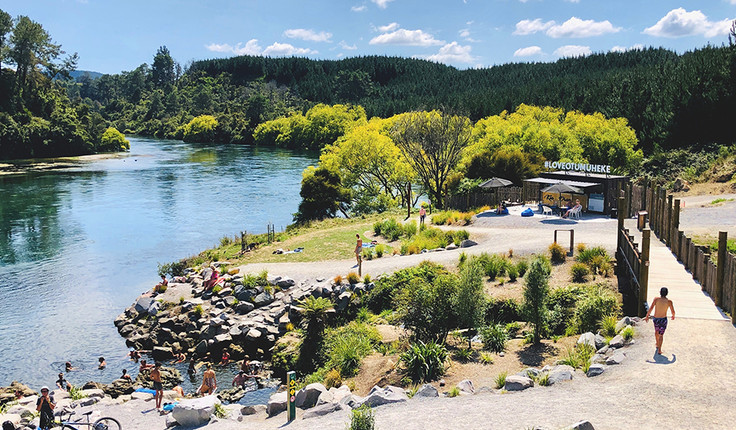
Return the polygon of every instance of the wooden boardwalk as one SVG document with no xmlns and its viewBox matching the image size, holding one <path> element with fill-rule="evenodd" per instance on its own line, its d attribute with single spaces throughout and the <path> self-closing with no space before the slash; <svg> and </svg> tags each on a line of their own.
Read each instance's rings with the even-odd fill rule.
<svg viewBox="0 0 736 430">
<path fill-rule="evenodd" d="M 669 292 L 668 296 L 673 302 L 676 313 L 676 318 L 688 318 L 730 321 L 730 318 L 717 307 L 712 299 L 706 292 L 702 291 L 701 286 L 677 259 L 671 251 L 652 233 L 650 244 L 650 258 L 648 290 L 648 301 L 650 305 L 654 299 L 659 296 L 659 291 L 662 286 L 668 287 Z M 626 226 L 635 237 L 641 247 L 641 233 L 637 229 L 633 220 L 627 220 Z"/>
</svg>

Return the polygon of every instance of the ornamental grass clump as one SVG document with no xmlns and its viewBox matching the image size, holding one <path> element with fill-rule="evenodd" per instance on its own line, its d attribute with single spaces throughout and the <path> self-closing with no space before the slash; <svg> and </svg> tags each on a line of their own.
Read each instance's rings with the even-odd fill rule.
<svg viewBox="0 0 736 430">
<path fill-rule="evenodd" d="M 588 281 L 588 276 L 590 273 L 588 266 L 582 263 L 576 263 L 571 266 L 570 272 L 572 281 L 578 283 L 584 283 Z"/>
<path fill-rule="evenodd" d="M 560 264 L 565 262 L 566 256 L 566 251 L 561 245 L 557 243 L 553 243 L 548 248 L 550 255 L 551 262 L 554 264 Z"/>
<path fill-rule="evenodd" d="M 408 350 L 400 355 L 400 361 L 403 365 L 407 375 L 413 382 L 418 383 L 430 382 L 436 380 L 445 373 L 445 363 L 448 354 L 444 345 L 431 341 L 427 343 L 420 341 L 411 345 Z"/>
<path fill-rule="evenodd" d="M 498 353 L 502 352 L 505 350 L 508 339 L 508 334 L 503 324 L 494 324 L 482 328 L 480 331 L 481 338 L 483 343 L 483 349 Z"/>
<path fill-rule="evenodd" d="M 495 383 L 495 388 L 497 389 L 501 389 L 505 387 L 506 380 L 508 373 L 509 372 L 503 371 L 497 375 L 494 381 Z"/>
<path fill-rule="evenodd" d="M 367 405 L 363 405 L 351 411 L 351 420 L 349 425 L 348 430 L 375 430 L 375 417 L 372 409 Z"/>
</svg>

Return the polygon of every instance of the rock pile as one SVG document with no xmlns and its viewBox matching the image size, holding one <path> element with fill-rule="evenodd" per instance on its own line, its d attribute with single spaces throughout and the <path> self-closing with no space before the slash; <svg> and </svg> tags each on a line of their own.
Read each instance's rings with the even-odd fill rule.
<svg viewBox="0 0 736 430">
<path fill-rule="evenodd" d="M 173 359 L 174 354 L 182 352 L 205 359 L 208 353 L 217 360 L 224 349 L 228 349 L 232 360 L 240 360 L 246 353 L 251 357 L 264 357 L 282 335 L 286 333 L 288 324 L 296 325 L 302 319 L 299 301 L 309 296 L 330 298 L 335 304 L 335 312 L 341 312 L 346 309 L 354 293 L 370 291 L 375 285 L 361 283 L 351 284 L 322 279 L 297 283 L 289 277 L 268 276 L 266 281 L 255 285 L 251 278 L 240 273 L 222 275 L 224 285 L 211 291 L 204 291 L 203 280 L 204 270 L 187 269 L 183 282 L 170 283 L 169 290 L 182 292 L 182 299 L 177 303 L 167 302 L 154 298 L 141 296 L 115 320 L 115 326 L 131 348 L 152 350 L 153 357 L 159 360 Z"/>
</svg>

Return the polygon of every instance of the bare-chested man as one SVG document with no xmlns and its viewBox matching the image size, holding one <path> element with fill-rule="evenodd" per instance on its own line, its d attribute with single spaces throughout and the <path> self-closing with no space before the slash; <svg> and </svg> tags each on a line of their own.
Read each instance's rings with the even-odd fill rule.
<svg viewBox="0 0 736 430">
<path fill-rule="evenodd" d="M 667 310 L 670 309 L 672 314 L 671 319 L 675 320 L 675 312 L 672 301 L 667 298 L 668 291 L 667 287 L 662 287 L 660 291 L 660 297 L 654 299 L 645 318 L 647 323 L 653 311 L 655 315 L 651 318 L 654 324 L 657 354 L 663 354 L 661 349 L 663 340 L 663 336 L 667 327 Z"/>
<path fill-rule="evenodd" d="M 154 367 L 150 372 L 150 376 L 153 381 L 153 389 L 156 391 L 155 396 L 156 405 L 156 409 L 160 411 L 163 397 L 163 387 L 161 379 L 161 375 L 160 371 L 161 363 L 156 361 Z"/>
</svg>

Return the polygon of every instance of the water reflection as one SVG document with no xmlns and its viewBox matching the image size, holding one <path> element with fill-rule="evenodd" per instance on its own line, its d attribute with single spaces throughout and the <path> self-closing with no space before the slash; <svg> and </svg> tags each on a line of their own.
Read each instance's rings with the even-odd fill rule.
<svg viewBox="0 0 736 430">
<path fill-rule="evenodd" d="M 84 368 L 69 374 L 70 383 L 77 384 L 90 380 L 109 381 L 118 377 L 124 367 L 135 376 L 138 367 L 126 358 L 127 350 L 112 324 L 113 319 L 139 294 L 156 282 L 156 265 L 193 254 L 219 242 L 219 238 L 244 230 L 255 232 L 264 231 L 269 220 L 280 226 L 288 224 L 298 205 L 301 170 L 316 162 L 316 154 L 299 154 L 284 150 L 223 145 L 192 145 L 177 141 L 131 138 L 131 153 L 108 159 L 79 160 L 65 170 L 0 177 L 0 382 L 4 386 L 17 378 L 32 385 L 52 385 L 58 372 L 53 364 L 70 360 Z M 108 369 L 97 371 L 95 361 L 100 355 L 107 359 Z"/>
</svg>

